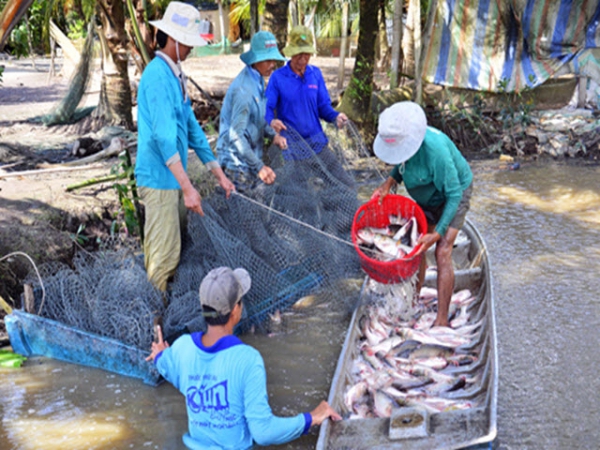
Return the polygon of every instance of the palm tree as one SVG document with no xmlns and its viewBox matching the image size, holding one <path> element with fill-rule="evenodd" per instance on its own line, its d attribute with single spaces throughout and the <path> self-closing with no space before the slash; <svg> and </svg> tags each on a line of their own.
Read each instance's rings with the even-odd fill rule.
<svg viewBox="0 0 600 450">
<path fill-rule="evenodd" d="M 101 124 L 121 125 L 130 130 L 133 126 L 130 81 L 127 69 L 128 63 L 128 39 L 125 30 L 125 12 L 122 0 L 96 0 L 96 12 L 101 24 L 99 36 L 102 50 L 102 75 L 99 104 L 94 114 L 95 119 Z"/>
<path fill-rule="evenodd" d="M 360 12 L 358 44 L 353 73 L 348 86 L 343 95 L 339 109 L 347 114 L 349 118 L 368 127 L 372 122 L 372 115 L 370 111 L 371 96 L 373 87 L 373 76 L 375 57 L 375 47 L 378 31 L 378 2 L 370 0 L 360 0 Z"/>
<path fill-rule="evenodd" d="M 266 0 L 265 4 L 263 20 L 263 28 L 273 33 L 277 40 L 280 50 L 282 50 L 285 45 L 287 38 L 288 16 L 289 0 Z"/>
<path fill-rule="evenodd" d="M 99 21 L 99 36 L 102 52 L 102 71 L 101 88 L 98 108 L 94 113 L 94 123 L 91 128 L 98 128 L 103 125 L 108 124 L 120 125 L 130 129 L 133 128 L 130 82 L 127 70 L 128 58 L 128 39 L 125 30 L 125 14 L 122 0 L 96 0 L 95 7 L 96 15 Z M 2 11 L 0 27 L 3 33 L 0 44 L 4 42 L 7 32 L 15 26 L 32 2 L 28 0 L 10 0 L 9 5 Z M 80 3 L 76 3 L 78 11 L 84 11 Z M 48 4 L 47 17 L 50 18 L 51 8 Z"/>
</svg>

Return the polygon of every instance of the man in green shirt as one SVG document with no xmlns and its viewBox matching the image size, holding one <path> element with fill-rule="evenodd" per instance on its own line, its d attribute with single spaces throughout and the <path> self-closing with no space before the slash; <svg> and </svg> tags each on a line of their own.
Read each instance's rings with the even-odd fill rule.
<svg viewBox="0 0 600 450">
<path fill-rule="evenodd" d="M 374 191 L 373 197 L 379 196 L 380 201 L 388 194 L 393 187 L 403 182 L 409 194 L 424 211 L 428 224 L 428 231 L 417 241 L 422 245 L 417 254 L 423 253 L 434 244 L 437 269 L 438 310 L 434 326 L 448 326 L 448 312 L 451 298 L 454 288 L 454 272 L 452 260 L 452 249 L 459 230 L 463 226 L 470 203 L 473 176 L 468 163 L 448 136 L 436 129 L 427 126 L 427 120 L 423 110 L 417 103 L 407 101 L 394 104 L 382 112 L 379 119 L 378 134 L 374 143 L 374 152 L 379 159 L 395 166 L 386 181 Z M 424 281 L 426 259 L 423 256 L 419 274 L 418 290 Z"/>
</svg>

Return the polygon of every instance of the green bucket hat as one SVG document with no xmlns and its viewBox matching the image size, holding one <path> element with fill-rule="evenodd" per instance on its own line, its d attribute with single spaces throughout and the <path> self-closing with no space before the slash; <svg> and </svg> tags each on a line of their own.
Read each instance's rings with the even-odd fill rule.
<svg viewBox="0 0 600 450">
<path fill-rule="evenodd" d="M 283 54 L 289 58 L 301 53 L 307 53 L 312 54 L 316 53 L 311 30 L 307 27 L 303 26 L 295 26 L 290 32 L 287 46 L 283 50 Z"/>
<path fill-rule="evenodd" d="M 271 33 L 267 31 L 259 31 L 251 38 L 251 49 L 239 56 L 245 64 L 250 65 L 266 60 L 285 61 L 285 58 L 279 53 L 275 36 Z"/>
</svg>

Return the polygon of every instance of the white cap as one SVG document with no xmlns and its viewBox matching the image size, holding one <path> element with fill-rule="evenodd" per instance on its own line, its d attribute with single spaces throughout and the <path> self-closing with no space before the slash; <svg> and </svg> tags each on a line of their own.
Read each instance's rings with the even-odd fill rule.
<svg viewBox="0 0 600 450">
<path fill-rule="evenodd" d="M 373 145 L 375 155 L 383 161 L 389 164 L 399 164 L 406 161 L 414 155 L 420 147 L 424 139 L 427 127 L 427 120 L 423 109 L 416 103 L 408 101 L 403 101 L 395 104 L 387 108 L 380 114 L 378 126 L 378 132 Z"/>
<path fill-rule="evenodd" d="M 150 21 L 151 24 L 178 42 L 190 47 L 204 46 L 208 44 L 200 35 L 201 31 L 200 24 L 200 12 L 192 5 L 176 1 L 172 1 L 168 5 L 164 15 L 161 20 Z"/>
</svg>

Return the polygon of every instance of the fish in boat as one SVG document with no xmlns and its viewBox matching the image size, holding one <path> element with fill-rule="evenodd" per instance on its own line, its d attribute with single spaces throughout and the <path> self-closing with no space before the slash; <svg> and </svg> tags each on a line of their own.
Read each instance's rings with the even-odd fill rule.
<svg viewBox="0 0 600 450">
<path fill-rule="evenodd" d="M 485 243 L 468 218 L 461 231 L 461 245 L 467 246 L 468 261 L 457 258 L 455 268 L 455 289 L 451 303 L 451 327 L 427 327 L 429 314 L 437 308 L 436 271 L 428 271 L 425 285 L 415 295 L 414 308 L 398 309 L 403 314 L 413 314 L 412 317 L 390 317 L 381 312 L 391 309 L 380 305 L 398 300 L 389 298 L 390 293 L 411 293 L 411 288 L 404 285 L 410 281 L 387 287 L 366 276 L 357 306 L 353 314 L 332 382 L 328 402 L 346 419 L 338 422 L 327 420 L 320 427 L 316 450 L 337 449 L 384 449 L 423 450 L 458 449 L 493 441 L 496 435 L 498 373 L 492 273 Z M 362 331 L 365 316 L 385 326 L 380 338 L 387 334 L 379 343 L 394 337 L 376 353 Z M 368 384 L 367 391 L 350 410 L 345 404 L 344 395 L 349 387 L 364 380 Z M 369 369 L 357 369 L 357 359 Z"/>
</svg>

